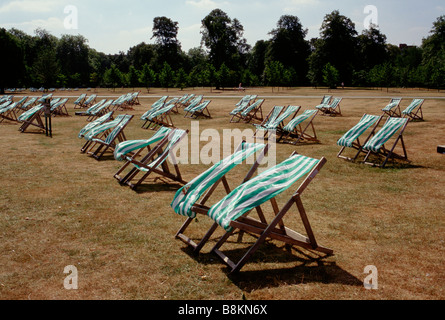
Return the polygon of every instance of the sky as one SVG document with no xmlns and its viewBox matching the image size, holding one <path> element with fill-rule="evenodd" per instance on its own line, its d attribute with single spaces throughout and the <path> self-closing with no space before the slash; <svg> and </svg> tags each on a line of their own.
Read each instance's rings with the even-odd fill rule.
<svg viewBox="0 0 445 320">
<path fill-rule="evenodd" d="M 445 2 L 441 0 L 366 0 L 248 0 L 131 0 L 0 0 L 0 27 L 7 29 L 15 28 L 23 31 L 30 35 L 34 35 L 37 28 L 45 29 L 53 35 L 59 37 L 64 34 L 81 35 L 87 39 L 90 47 L 106 54 L 125 52 L 130 48 L 142 42 L 154 43 L 152 36 L 153 18 L 164 16 L 179 23 L 178 39 L 183 50 L 187 52 L 190 48 L 199 47 L 201 40 L 201 21 L 214 9 L 221 9 L 232 19 L 238 19 L 244 28 L 244 36 L 249 44 L 253 47 L 258 40 L 270 40 L 269 32 L 275 28 L 280 17 L 284 15 L 298 16 L 304 28 L 308 30 L 307 40 L 319 36 L 321 25 L 325 16 L 335 10 L 352 20 L 359 35 L 371 22 L 378 25 L 381 32 L 386 35 L 388 43 L 397 45 L 401 43 L 420 46 L 423 38 L 428 36 L 436 19 L 445 14 Z"/>
</svg>

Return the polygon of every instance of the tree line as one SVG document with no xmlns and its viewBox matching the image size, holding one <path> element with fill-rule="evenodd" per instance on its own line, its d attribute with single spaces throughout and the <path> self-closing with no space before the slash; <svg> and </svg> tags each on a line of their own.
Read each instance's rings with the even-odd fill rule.
<svg viewBox="0 0 445 320">
<path fill-rule="evenodd" d="M 87 39 L 81 35 L 62 35 L 58 38 L 42 28 L 35 30 L 35 35 L 31 36 L 18 29 L 0 29 L 0 49 L 3 56 L 0 89 L 9 88 L 32 87 L 58 88 L 93 87 L 175 87 L 180 88 L 202 86 L 221 88 L 234 87 L 241 83 L 245 86 L 327 86 L 333 89 L 340 85 L 363 87 L 417 87 L 440 88 L 445 86 L 445 16 L 441 16 L 434 22 L 430 34 L 423 39 L 421 46 L 398 46 L 388 43 L 385 35 L 373 24 L 359 35 L 352 21 L 337 10 L 325 15 L 318 38 L 306 40 L 308 30 L 304 28 L 297 16 L 282 15 L 275 26 L 269 33 L 270 39 L 257 41 L 253 47 L 249 45 L 244 37 L 244 28 L 237 18 L 232 19 L 222 10 L 214 9 L 201 22 L 201 45 L 184 52 L 177 38 L 179 24 L 167 17 L 157 17 L 153 19 L 152 38 L 154 43 L 150 44 L 143 42 L 117 54 L 106 54 L 89 47 Z"/>
</svg>

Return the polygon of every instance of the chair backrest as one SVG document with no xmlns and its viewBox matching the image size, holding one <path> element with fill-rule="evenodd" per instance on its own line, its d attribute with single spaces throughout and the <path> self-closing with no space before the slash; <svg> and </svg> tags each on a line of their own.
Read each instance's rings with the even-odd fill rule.
<svg viewBox="0 0 445 320">
<path fill-rule="evenodd" d="M 160 115 L 164 114 L 171 111 L 175 106 L 175 104 L 171 104 L 156 110 L 148 115 L 147 119 L 152 120 Z"/>
<path fill-rule="evenodd" d="M 335 97 L 329 105 L 329 108 L 333 109 L 337 108 L 338 104 L 339 105 L 342 100 L 342 98 L 336 97 L 336 99 Z"/>
<path fill-rule="evenodd" d="M 74 102 L 75 106 L 76 105 L 80 103 L 85 99 L 87 95 L 84 93 L 85 94 L 81 94 Z"/>
<path fill-rule="evenodd" d="M 330 95 L 325 95 L 322 99 L 320 104 L 324 104 L 328 105 L 330 102 L 332 98 L 332 96 Z"/>
<path fill-rule="evenodd" d="M 337 145 L 341 146 L 350 147 L 352 146 L 354 141 L 360 136 L 378 120 L 382 117 L 380 116 L 371 115 L 367 114 L 364 114 L 358 123 L 344 134 L 337 142 Z"/>
<path fill-rule="evenodd" d="M 286 119 L 292 114 L 300 110 L 300 106 L 294 106 L 290 105 L 274 120 L 268 123 L 267 128 L 270 129 L 276 129 L 280 123 L 284 121 Z"/>
<path fill-rule="evenodd" d="M 382 111 L 389 111 L 394 108 L 398 106 L 400 103 L 402 99 L 403 98 L 393 98 L 389 101 L 391 102 L 383 108 Z"/>
<path fill-rule="evenodd" d="M 97 126 L 106 122 L 107 121 L 109 121 L 112 116 L 114 111 L 111 111 L 109 112 L 95 120 L 89 123 L 83 128 L 81 130 L 78 135 L 79 138 L 82 138 L 88 131 Z"/>
<path fill-rule="evenodd" d="M 264 144 L 248 143 L 243 140 L 234 153 L 215 164 L 210 168 L 196 177 L 176 192 L 175 196 L 171 204 L 172 207 L 177 214 L 193 218 L 197 215 L 190 210 L 197 200 L 202 196 L 204 192 L 222 178 L 226 174 L 236 166 L 241 163 L 247 158 L 257 152 L 263 150 L 267 146 Z"/>
<path fill-rule="evenodd" d="M 243 110 L 241 113 L 242 116 L 247 116 L 250 112 L 251 111 L 260 106 L 264 101 L 264 99 L 260 99 L 258 100 L 257 100 Z"/>
<path fill-rule="evenodd" d="M 25 121 L 29 119 L 35 114 L 44 108 L 44 105 L 42 104 L 38 104 L 40 105 L 35 106 L 32 108 L 21 114 L 18 118 L 19 121 Z"/>
<path fill-rule="evenodd" d="M 190 110 L 191 112 L 202 111 L 204 109 L 210 104 L 211 100 L 204 100 L 204 101 Z"/>
<path fill-rule="evenodd" d="M 97 98 L 97 96 L 98 95 L 94 94 L 90 96 L 86 99 L 85 104 L 86 105 L 88 105 L 89 104 Z"/>
<path fill-rule="evenodd" d="M 124 117 L 124 115 L 118 115 L 114 120 L 104 123 L 97 125 L 94 127 L 84 135 L 85 140 L 90 140 L 94 138 L 99 134 L 102 133 L 107 130 L 115 127 L 121 122 Z"/>
<path fill-rule="evenodd" d="M 368 150 L 375 152 L 378 152 L 384 143 L 386 143 L 396 132 L 404 127 L 408 122 L 408 118 L 389 117 L 386 121 L 384 125 L 380 129 L 363 147 L 363 149 Z"/>
<path fill-rule="evenodd" d="M 114 156 L 116 160 L 121 161 L 125 160 L 128 153 L 135 151 L 158 142 L 164 138 L 170 133 L 172 129 L 164 127 L 161 127 L 151 138 L 144 140 L 130 140 L 119 143 L 116 147 L 114 152 Z"/>
<path fill-rule="evenodd" d="M 124 116 L 122 119 L 116 126 L 113 130 L 106 138 L 104 142 L 106 143 L 104 144 L 111 144 L 122 131 L 128 123 L 133 117 L 132 115 L 124 115 Z"/>
<path fill-rule="evenodd" d="M 301 115 L 300 115 L 296 117 L 287 124 L 283 129 L 285 131 L 292 132 L 295 128 L 298 125 L 306 120 L 310 117 L 317 113 L 318 110 L 312 109 L 304 111 Z"/>
<path fill-rule="evenodd" d="M 86 112 L 87 114 L 91 114 L 95 109 L 100 107 L 102 105 L 107 101 L 106 99 L 102 99 L 102 100 L 96 103 L 87 109 Z"/>
<path fill-rule="evenodd" d="M 239 186 L 216 204 L 211 207 L 207 214 L 212 219 L 227 231 L 231 231 L 230 222 L 235 220 L 247 212 L 280 194 L 289 188 L 298 180 L 311 171 L 321 160 L 315 159 L 300 155 L 295 154 L 290 157 L 279 164 L 263 172 Z"/>
<path fill-rule="evenodd" d="M 402 114 L 406 114 L 405 115 L 409 114 L 416 108 L 422 105 L 424 101 L 424 99 L 413 99 L 409 106 L 406 109 L 402 111 Z"/>
</svg>

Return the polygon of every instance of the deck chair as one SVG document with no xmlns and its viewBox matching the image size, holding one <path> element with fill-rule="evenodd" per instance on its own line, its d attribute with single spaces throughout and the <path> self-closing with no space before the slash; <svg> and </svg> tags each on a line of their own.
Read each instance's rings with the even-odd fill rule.
<svg viewBox="0 0 445 320">
<path fill-rule="evenodd" d="M 424 121 L 423 117 L 422 106 L 424 102 L 424 99 L 413 99 L 409 106 L 404 110 L 402 112 L 402 116 L 405 117 L 409 118 L 410 121 Z"/>
<path fill-rule="evenodd" d="M 105 99 L 103 99 L 98 102 L 93 104 L 90 106 L 84 111 L 79 111 L 75 112 L 75 115 L 82 116 L 90 116 L 92 111 L 104 104 L 107 100 Z"/>
<path fill-rule="evenodd" d="M 64 98 L 51 105 L 51 111 L 52 115 L 57 116 L 69 116 L 69 114 L 66 107 L 66 103 L 68 102 L 68 98 Z"/>
<path fill-rule="evenodd" d="M 86 99 L 87 95 L 87 94 L 83 93 L 85 94 L 81 94 L 74 102 L 74 109 L 78 108 L 82 108 L 82 106 Z"/>
<path fill-rule="evenodd" d="M 270 146 L 268 145 L 256 143 L 248 143 L 242 141 L 234 153 L 214 165 L 196 177 L 176 192 L 175 196 L 171 204 L 171 206 L 177 214 L 187 217 L 186 220 L 176 234 L 177 238 L 190 245 L 194 248 L 195 253 L 199 252 L 208 239 L 205 235 L 197 245 L 190 237 L 185 235 L 186 230 L 190 224 L 196 217 L 198 213 L 201 213 L 202 208 L 206 208 L 207 202 L 221 182 L 227 194 L 231 192 L 226 176 L 230 171 L 249 157 L 260 151 L 259 155 L 242 182 L 249 180 L 255 172 L 268 150 Z"/>
<path fill-rule="evenodd" d="M 45 130 L 45 126 L 43 122 L 41 117 L 44 111 L 44 106 L 43 104 L 39 104 L 26 111 L 19 116 L 18 119 L 19 122 L 23 122 L 19 129 L 22 133 L 26 131 L 30 126 L 34 126 L 42 130 Z"/>
<path fill-rule="evenodd" d="M 330 103 L 326 104 L 322 104 L 316 107 L 316 108 L 322 112 L 322 115 L 336 116 L 340 116 L 342 115 L 340 105 L 342 98 L 336 97 L 332 99 Z"/>
<path fill-rule="evenodd" d="M 95 127 L 100 125 L 106 122 L 113 120 L 113 115 L 114 111 L 110 111 L 102 116 L 91 122 L 90 122 L 85 126 L 81 129 L 78 135 L 78 138 L 83 138 L 89 131 Z"/>
<path fill-rule="evenodd" d="M 208 107 L 211 102 L 211 100 L 204 100 L 196 106 L 187 111 L 185 117 L 196 119 L 200 118 L 200 117 L 209 119 L 212 118 L 209 110 Z"/>
<path fill-rule="evenodd" d="M 188 134 L 188 130 L 167 128 L 163 127 L 158 130 L 158 135 L 154 134 L 155 141 L 159 141 L 153 148 L 146 148 L 154 141 L 136 141 L 136 146 L 129 147 L 132 143 L 119 144 L 115 154 L 115 159 L 121 159 L 125 156 L 126 163 L 121 168 L 114 176 L 118 180 L 120 184 L 127 184 L 131 189 L 136 190 L 148 177 L 152 173 L 158 175 L 158 178 L 166 178 L 172 181 L 178 182 L 185 185 L 187 182 L 183 180 L 173 151 L 183 138 Z M 131 167 L 123 177 L 120 176 L 127 167 Z M 167 159 L 169 157 L 174 170 L 170 169 Z M 134 154 L 130 156 L 125 155 L 130 150 Z M 147 152 L 144 156 L 141 152 L 147 149 Z M 122 150 L 127 147 L 125 154 Z M 139 147 L 138 151 L 135 150 Z"/>
<path fill-rule="evenodd" d="M 122 119 L 114 128 L 105 138 L 94 137 L 90 140 L 93 142 L 89 149 L 87 153 L 99 161 L 104 154 L 107 150 L 114 152 L 116 145 L 121 142 L 126 141 L 126 136 L 125 138 L 124 130 L 133 117 L 133 115 L 123 115 Z"/>
<path fill-rule="evenodd" d="M 367 141 L 367 143 L 363 146 L 363 150 L 368 152 L 363 160 L 363 163 L 381 167 L 383 169 L 389 160 L 399 160 L 409 162 L 403 138 L 403 134 L 409 121 L 408 118 L 388 117 L 385 123 L 373 137 Z M 386 148 L 384 144 L 397 134 L 390 148 Z M 403 152 L 398 153 L 394 150 L 400 141 Z M 375 160 L 371 159 L 372 156 Z"/>
<path fill-rule="evenodd" d="M 279 142 L 290 143 L 295 145 L 299 143 L 308 142 L 319 143 L 320 141 L 317 137 L 315 127 L 313 122 L 318 113 L 318 109 L 310 109 L 305 111 L 300 115 L 296 117 L 287 124 L 283 129 L 277 141 Z M 312 130 L 311 134 L 308 132 L 309 126 Z"/>
<path fill-rule="evenodd" d="M 143 129 L 147 129 L 156 130 L 163 126 L 168 127 L 174 127 L 173 121 L 171 117 L 171 113 L 174 107 L 175 108 L 175 104 L 170 104 L 158 109 L 151 113 L 146 117 L 145 122 L 142 126 Z"/>
<path fill-rule="evenodd" d="M 246 108 L 240 113 L 240 118 L 246 123 L 250 123 L 253 121 L 258 121 L 261 123 L 264 119 L 262 110 L 262 106 L 265 100 L 266 99 L 259 99 L 257 100 L 256 100 Z"/>
<path fill-rule="evenodd" d="M 277 117 L 272 116 L 267 123 L 263 124 L 260 127 L 256 126 L 257 130 L 254 135 L 255 136 L 258 130 L 263 131 L 263 136 L 262 138 L 266 139 L 269 133 L 273 132 L 277 135 L 282 135 L 284 126 L 284 121 L 292 115 L 291 122 L 295 118 L 301 108 L 300 106 L 294 106 L 290 105 L 282 111 Z"/>
<path fill-rule="evenodd" d="M 274 106 L 266 116 L 262 123 L 258 124 L 254 124 L 256 130 L 254 134 L 254 138 L 261 131 L 266 131 L 269 124 L 274 122 L 282 112 L 285 108 L 284 106 Z"/>
<path fill-rule="evenodd" d="M 250 179 L 240 185 L 218 202 L 204 211 L 215 222 L 206 235 L 208 239 L 219 226 L 226 231 L 210 252 L 216 253 L 229 267 L 231 273 L 240 271 L 250 258 L 267 239 L 277 240 L 288 245 L 296 245 L 305 249 L 329 255 L 333 254 L 333 250 L 319 245 L 316 240 L 301 199 L 301 195 L 326 162 L 326 158 L 316 159 L 293 153 L 288 159 Z M 237 230 L 256 235 L 256 240 L 250 247 L 241 259 L 233 261 L 220 249 Z M 295 203 L 307 235 L 306 236 L 284 226 L 284 218 L 291 208 Z M 301 178 L 303 181 L 287 202 L 279 209 L 276 197 L 288 189 Z M 268 223 L 261 206 L 267 201 L 271 202 L 275 216 Z M 260 213 L 260 221 L 248 216 L 253 209 Z"/>
<path fill-rule="evenodd" d="M 110 99 L 106 101 L 98 106 L 87 112 L 87 121 L 92 121 L 111 111 L 111 107 L 114 100 Z"/>
<path fill-rule="evenodd" d="M 324 106 L 328 106 L 330 104 L 332 97 L 332 95 L 324 95 L 321 100 L 320 104 L 316 106 L 316 108 Z"/>
<path fill-rule="evenodd" d="M 337 157 L 352 161 L 355 161 L 360 153 L 363 152 L 362 146 L 374 135 L 375 131 L 379 124 L 383 116 L 379 116 L 364 114 L 358 123 L 344 134 L 337 142 L 337 145 L 341 147 Z M 358 151 L 357 152 L 354 157 L 349 157 L 342 154 L 347 148 L 352 148 Z M 371 132 L 367 136 L 365 140 L 362 145 L 359 139 L 367 130 L 371 128 L 372 126 Z"/>
<path fill-rule="evenodd" d="M 37 103 L 38 97 L 33 97 L 29 99 L 21 106 L 21 109 L 26 111 L 33 107 Z"/>
<path fill-rule="evenodd" d="M 386 115 L 390 117 L 401 117 L 401 113 L 400 104 L 402 100 L 402 98 L 392 98 L 389 103 L 389 104 L 385 106 L 382 110 L 384 115 Z"/>
<path fill-rule="evenodd" d="M 4 121 L 5 120 L 13 121 L 14 122 L 18 122 L 17 111 L 19 103 L 17 102 L 11 102 L 13 103 L 8 103 L 7 105 L 1 108 L 0 109 L 0 123 Z"/>
<path fill-rule="evenodd" d="M 85 99 L 85 100 L 80 106 L 83 108 L 87 108 L 95 104 L 97 96 L 96 94 L 93 94 L 91 95 Z"/>
</svg>

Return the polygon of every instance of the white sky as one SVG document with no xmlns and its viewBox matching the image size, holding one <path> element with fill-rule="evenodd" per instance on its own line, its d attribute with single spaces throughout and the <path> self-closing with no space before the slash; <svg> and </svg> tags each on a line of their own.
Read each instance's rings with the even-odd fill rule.
<svg viewBox="0 0 445 320">
<path fill-rule="evenodd" d="M 14 27 L 32 35 L 37 28 L 43 28 L 59 38 L 62 34 L 79 34 L 88 39 L 90 47 L 108 54 L 126 52 L 129 48 L 142 42 L 153 43 L 152 36 L 153 18 L 164 15 L 179 24 L 178 38 L 184 51 L 200 45 L 201 37 L 201 20 L 214 9 L 218 8 L 226 12 L 231 19 L 237 18 L 244 27 L 244 36 L 252 47 L 258 40 L 268 40 L 270 31 L 275 28 L 280 16 L 287 14 L 299 17 L 303 27 L 309 30 L 307 39 L 319 36 L 320 27 L 325 15 L 337 10 L 355 23 L 356 29 L 360 34 L 371 17 L 376 17 L 382 33 L 386 35 L 388 43 L 394 44 L 405 43 L 409 45 L 420 45 L 423 38 L 428 36 L 434 22 L 440 16 L 445 14 L 445 2 L 441 0 L 372 0 L 368 1 L 354 0 L 252 0 L 247 1 L 237 0 L 125 0 L 0 0 L 0 27 L 8 29 Z M 377 11 L 365 11 L 367 5 L 372 5 Z M 77 29 L 68 29 L 77 23 Z M 71 19 L 77 16 L 77 20 Z"/>
</svg>

